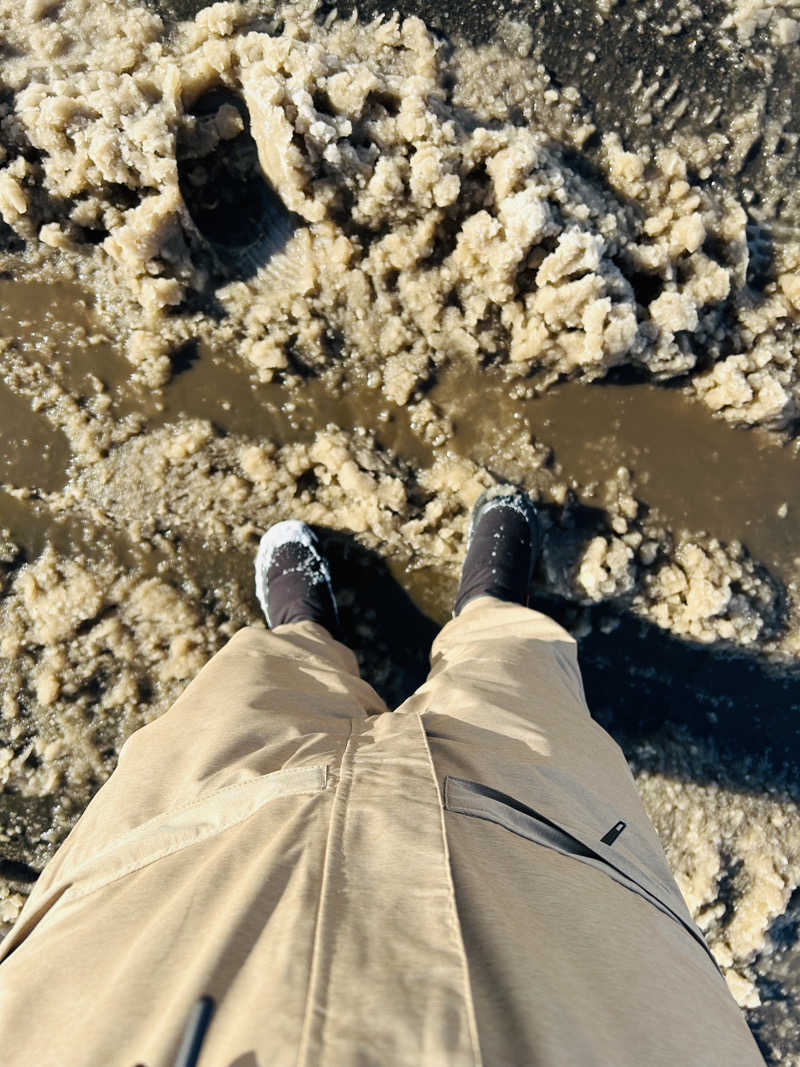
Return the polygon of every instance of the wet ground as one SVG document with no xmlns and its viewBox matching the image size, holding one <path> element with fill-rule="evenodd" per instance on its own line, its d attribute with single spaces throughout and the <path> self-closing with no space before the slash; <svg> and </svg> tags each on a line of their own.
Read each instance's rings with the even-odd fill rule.
<svg viewBox="0 0 800 1067">
<path fill-rule="evenodd" d="M 530 401 L 514 401 L 498 375 L 452 370 L 429 394 L 453 427 L 446 447 L 509 473 L 509 443 L 523 435 L 546 443 L 565 480 L 583 489 L 581 508 L 603 507 L 599 489 L 620 464 L 633 471 L 639 496 L 673 529 L 706 530 L 723 540 L 738 539 L 777 576 L 789 581 L 794 572 L 800 517 L 791 495 L 797 460 L 793 444 L 760 432 L 736 429 L 716 419 L 677 388 L 607 381 L 596 385 L 566 384 Z M 725 766 L 726 786 L 746 794 L 762 788 L 753 763 L 771 766 L 773 799 L 797 794 L 791 766 L 800 759 L 798 671 L 731 648 L 713 649 L 681 640 L 631 615 L 605 606 L 580 608 L 541 587 L 535 604 L 573 628 L 583 629 L 581 659 L 590 707 L 642 768 L 658 749 L 655 769 L 679 781 L 688 771 L 679 752 L 694 739 L 710 743 Z M 188 417 L 207 419 L 222 433 L 280 441 L 311 440 L 319 426 L 372 427 L 380 444 L 416 467 L 430 465 L 433 451 L 414 431 L 407 412 L 362 386 L 336 396 L 319 380 L 310 379 L 300 391 L 277 383 L 257 384 L 232 354 L 191 345 L 176 355 L 173 380 L 160 395 L 132 388 L 125 363 L 110 341 L 98 339 L 91 295 L 74 286 L 54 287 L 8 279 L 0 283 L 2 333 L 33 353 L 53 344 L 71 394 L 90 397 L 97 378 L 109 388 L 118 417 L 137 415 L 143 432 Z M 171 573 L 176 581 L 205 568 L 207 582 L 249 584 L 251 561 L 248 553 L 233 552 L 221 560 L 199 544 L 184 544 L 176 558 L 136 549 L 125 537 L 99 534 L 96 526 L 68 518 L 58 521 L 37 497 L 61 489 L 69 477 L 70 444 L 27 400 L 0 384 L 4 420 L 0 432 L 1 482 L 31 489 L 25 500 L 0 489 L 2 525 L 29 560 L 35 560 L 49 541 L 64 553 L 99 559 L 113 556 L 146 573 Z M 395 707 L 425 678 L 429 644 L 449 614 L 455 582 L 435 569 L 394 565 L 333 530 L 325 535 L 340 596 L 345 629 L 359 652 L 364 672 Z M 766 998 L 757 1020 L 766 1035 L 786 1029 L 786 1012 Z M 2 873 L 22 887 L 33 869 L 12 850 L 3 861 Z M 796 986 L 798 961 L 786 947 L 779 956 L 783 986 Z M 795 901 L 782 920 L 788 932 L 800 901 Z M 42 815 L 27 806 L 25 817 L 31 828 Z M 718 781 L 719 764 L 707 767 L 707 783 Z M 703 783 L 695 765 L 690 780 Z"/>
<path fill-rule="evenodd" d="M 453 361 L 424 384 L 432 416 L 422 420 L 418 407 L 394 402 L 358 375 L 281 374 L 261 383 L 233 344 L 211 345 L 198 334 L 171 348 L 168 379 L 162 390 L 135 382 L 122 342 L 85 284 L 41 281 L 21 260 L 0 279 L 0 339 L 4 339 L 0 410 L 0 530 L 13 547 L 4 563 L 10 580 L 52 544 L 59 558 L 74 558 L 190 590 L 210 619 L 241 622 L 254 608 L 247 540 L 225 546 L 202 534 L 171 533 L 167 514 L 156 537 L 142 537 L 126 526 L 125 511 L 69 510 L 67 492 L 80 473 L 73 434 L 81 413 L 101 412 L 122 440 L 206 419 L 217 442 L 234 441 L 310 444 L 329 425 L 374 441 L 374 451 L 415 476 L 446 456 L 467 460 L 499 479 L 526 480 L 532 455 L 541 459 L 554 492 L 541 505 L 556 534 L 566 500 L 571 538 L 600 528 L 611 512 L 608 494 L 620 466 L 629 471 L 640 513 L 675 536 L 740 543 L 778 594 L 778 650 L 726 642 L 699 643 L 653 624 L 623 595 L 595 604 L 548 588 L 544 571 L 537 573 L 536 603 L 577 633 L 590 707 L 624 747 L 641 782 L 663 778 L 692 790 L 721 790 L 754 814 L 793 809 L 800 796 L 800 668 L 788 649 L 797 618 L 789 609 L 800 573 L 800 503 L 796 498 L 798 447 L 795 422 L 778 431 L 734 426 L 713 415 L 693 394 L 688 376 L 657 385 L 627 367 L 591 384 L 568 380 L 531 399 L 513 388 L 501 367 Z M 753 150 L 718 166 L 708 186 L 730 189 L 748 205 L 752 240 L 750 280 L 755 292 L 773 279 L 771 245 L 799 223 L 794 207 L 799 155 L 763 140 L 773 125 L 790 127 L 800 110 L 799 84 L 791 75 L 791 52 L 767 48 L 764 29 L 754 39 L 764 47 L 723 46 L 707 27 L 721 19 L 721 8 L 652 4 L 577 5 L 519 4 L 488 10 L 485 3 L 404 2 L 403 14 L 419 13 L 433 29 L 477 43 L 516 33 L 501 18 L 525 19 L 533 29 L 533 44 L 557 86 L 578 85 L 602 131 L 616 130 L 630 147 L 667 141 L 673 130 L 695 130 L 705 137 L 752 109 Z M 345 629 L 368 677 L 394 707 L 424 678 L 431 639 L 448 616 L 456 581 L 452 566 L 433 566 L 416 542 L 383 555 L 333 524 L 323 531 L 339 591 Z M 748 972 L 763 1003 L 748 1018 L 771 1062 L 795 1063 L 800 1055 L 800 900 L 796 890 L 784 911 L 769 920 Z M 72 790 L 73 811 L 53 815 L 62 798 L 58 789 L 23 796 L 17 785 L 5 789 L 6 845 L 0 848 L 0 875 L 23 893 L 52 846 L 47 826 L 63 829 L 113 764 L 117 738 L 102 744 L 103 763 Z M 734 908 L 741 862 L 734 848 L 717 898 Z M 591 137 L 573 165 L 600 184 L 597 138 Z M 49 401 L 23 369 L 43 365 L 61 397 Z M 168 19 L 193 15 L 203 4 L 158 5 Z M 654 803 L 659 832 L 669 839 L 671 818 Z M 296 496 L 314 495 L 308 472 L 297 477 Z M 789 887 L 800 883 L 798 869 L 781 874 Z M 107 441 L 97 452 L 100 464 L 115 447 Z M 656 82 L 661 88 L 649 99 L 640 90 Z M 386 6 L 358 5 L 364 16 Z M 710 823 L 724 841 L 724 820 Z M 118 732 L 133 721 L 120 715 Z"/>
<path fill-rule="evenodd" d="M 449 369 L 427 394 L 452 427 L 445 444 L 453 453 L 491 464 L 523 435 L 547 446 L 567 482 L 581 487 L 584 504 L 603 504 L 590 490 L 603 484 L 623 465 L 631 471 L 640 500 L 657 510 L 672 530 L 705 531 L 723 541 L 741 540 L 752 556 L 788 583 L 800 559 L 800 507 L 792 494 L 798 463 L 798 442 L 760 430 L 733 427 L 709 414 L 679 383 L 661 387 L 617 374 L 589 386 L 567 382 L 530 401 L 512 398 L 506 381 L 490 370 Z M 13 337 L 34 354 L 49 346 L 55 352 L 66 388 L 78 397 L 92 395 L 96 379 L 109 389 L 115 416 L 138 416 L 143 431 L 167 424 L 182 416 L 206 419 L 225 433 L 279 441 L 308 440 L 324 425 L 372 428 L 379 444 L 415 466 L 430 466 L 434 449 L 414 431 L 408 412 L 365 386 L 350 385 L 344 393 L 336 393 L 320 378 L 309 378 L 298 393 L 293 384 L 257 382 L 233 352 L 211 352 L 200 343 L 187 343 L 173 354 L 173 377 L 164 391 L 155 396 L 130 386 L 130 366 L 102 332 L 91 310 L 92 295 L 78 286 L 43 284 L 22 279 L 0 281 L 0 336 Z M 0 482 L 51 491 L 64 486 L 71 455 L 68 440 L 23 398 L 0 382 L 3 423 L 0 429 Z M 446 616 L 446 604 L 428 604 L 438 620 Z M 12 521 L 12 534 L 23 537 Z"/>
</svg>

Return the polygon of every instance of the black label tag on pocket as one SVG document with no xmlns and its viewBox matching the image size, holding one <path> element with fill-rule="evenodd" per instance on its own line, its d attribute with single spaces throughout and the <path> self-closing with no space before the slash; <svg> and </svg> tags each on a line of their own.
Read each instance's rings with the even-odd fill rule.
<svg viewBox="0 0 800 1067">
<path fill-rule="evenodd" d="M 619 821 L 601 838 L 602 844 L 611 845 L 617 839 L 626 827 L 626 823 L 623 821 Z"/>
</svg>

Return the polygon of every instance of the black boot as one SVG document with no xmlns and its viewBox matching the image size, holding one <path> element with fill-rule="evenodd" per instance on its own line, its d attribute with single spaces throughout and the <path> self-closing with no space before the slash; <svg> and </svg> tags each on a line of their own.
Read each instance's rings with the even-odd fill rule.
<svg viewBox="0 0 800 1067">
<path fill-rule="evenodd" d="M 339 633 L 338 611 L 332 588 L 329 566 L 319 547 L 318 539 L 309 526 L 297 520 L 286 520 L 272 526 L 261 538 L 255 564 L 256 592 L 269 628 L 298 621 L 309 620 L 320 624 L 336 637 Z"/>
<path fill-rule="evenodd" d="M 467 602 L 481 595 L 489 595 L 504 601 L 527 605 L 528 591 L 540 545 L 539 524 L 534 505 L 528 495 L 512 486 L 498 486 L 485 491 L 477 501 L 473 510 L 467 544 L 467 550 L 453 612 L 456 618 Z"/>
</svg>

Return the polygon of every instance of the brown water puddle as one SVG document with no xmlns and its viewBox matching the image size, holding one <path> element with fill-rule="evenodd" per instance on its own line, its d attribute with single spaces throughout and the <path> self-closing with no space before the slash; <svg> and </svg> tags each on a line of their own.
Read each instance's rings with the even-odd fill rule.
<svg viewBox="0 0 800 1067">
<path fill-rule="evenodd" d="M 198 346 L 196 360 L 170 382 L 164 391 L 162 411 L 149 410 L 149 421 L 152 426 L 174 421 L 180 414 L 205 419 L 224 432 L 280 442 L 312 440 L 316 432 L 330 424 L 347 429 L 362 426 L 371 430 L 381 446 L 418 466 L 429 466 L 433 457 L 432 449 L 414 433 L 406 410 L 390 403 L 378 392 L 365 386 L 346 386 L 335 393 L 323 379 L 309 377 L 299 384 L 259 383 L 254 381 L 242 360 Z"/>
<path fill-rule="evenodd" d="M 3 347 L 6 343 L 14 353 L 53 369 L 53 378 L 77 398 L 95 395 L 92 378 L 97 377 L 111 388 L 121 387 L 131 372 L 128 362 L 113 349 L 108 338 L 95 327 L 91 310 L 92 297 L 74 284 L 15 280 L 4 277 L 0 279 L 0 374 L 4 364 Z M 0 484 L 52 492 L 63 488 L 71 456 L 67 437 L 43 415 L 33 410 L 31 399 L 14 392 L 0 377 Z"/>
<path fill-rule="evenodd" d="M 59 364 L 58 379 L 69 392 L 79 397 L 93 394 L 92 377 L 98 378 L 109 389 L 115 415 L 144 414 L 150 427 L 165 425 L 182 415 L 209 420 L 221 431 L 282 442 L 311 440 L 316 432 L 330 423 L 347 429 L 361 425 L 372 429 L 381 445 L 424 467 L 432 461 L 432 450 L 413 432 L 406 410 L 386 402 L 378 392 L 363 386 L 346 386 L 334 392 L 322 379 L 308 378 L 300 384 L 257 383 L 242 360 L 222 352 L 213 352 L 201 344 L 187 346 L 177 361 L 181 368 L 159 398 L 130 385 L 131 365 L 114 347 L 92 314 L 92 297 L 76 285 L 0 279 L 0 337 L 10 337 L 36 360 Z M 10 411 L 14 400 L 21 411 L 25 403 L 14 397 L 7 403 L 5 393 L 0 394 L 0 412 Z M 11 447 L 4 439 L 0 444 L 0 465 Z M 18 484 L 43 485 L 35 480 Z"/>
<path fill-rule="evenodd" d="M 0 279 L 0 335 L 15 337 L 35 336 L 39 338 L 48 337 L 60 341 L 72 339 L 76 327 L 85 327 L 89 325 L 88 312 L 93 303 L 91 295 L 77 285 L 66 283 L 50 283 L 15 279 L 5 276 Z"/>
<path fill-rule="evenodd" d="M 70 456 L 69 444 L 64 434 L 52 427 L 43 416 L 33 412 L 28 401 L 14 393 L 0 380 L 0 482 L 14 486 L 36 487 L 50 492 L 62 488 Z"/>
<path fill-rule="evenodd" d="M 716 418 L 699 403 L 677 389 L 643 385 L 628 386 L 596 385 L 556 391 L 532 403 L 526 412 L 533 434 L 550 443 L 567 473 L 593 471 L 594 477 L 609 478 L 620 464 L 636 473 L 642 498 L 668 516 L 673 527 L 707 531 L 723 540 L 741 540 L 756 559 L 781 572 L 800 552 L 800 509 L 794 495 L 800 464 L 792 446 L 781 445 L 762 431 L 733 428 Z"/>
<path fill-rule="evenodd" d="M 2 278 L 0 282 L 0 337 L 11 339 L 17 348 L 29 357 L 55 369 L 55 378 L 75 397 L 94 395 L 93 378 L 98 378 L 115 395 L 126 394 L 132 367 L 123 355 L 115 349 L 110 338 L 94 317 L 92 296 L 76 284 L 52 283 Z"/>
<path fill-rule="evenodd" d="M 679 389 L 642 384 L 628 385 L 564 383 L 539 398 L 521 403 L 507 399 L 507 386 L 483 372 L 445 378 L 430 395 L 454 420 L 454 449 L 500 470 L 513 463 L 515 444 L 522 432 L 551 447 L 567 478 L 584 485 L 609 479 L 621 465 L 629 468 L 636 477 L 636 496 L 658 509 L 673 529 L 704 530 L 724 541 L 741 540 L 754 557 L 787 578 L 795 556 L 800 556 L 800 504 L 794 501 L 800 463 L 791 445 L 782 445 L 762 431 L 737 429 L 720 420 Z M 778 513 L 785 503 L 788 509 L 785 518 Z"/>
<path fill-rule="evenodd" d="M 566 383 L 534 401 L 510 400 L 506 383 L 490 372 L 450 368 L 433 388 L 429 397 L 455 424 L 447 448 L 488 465 L 501 476 L 513 476 L 521 435 L 531 435 L 552 448 L 566 478 L 584 486 L 606 480 L 623 464 L 635 473 L 638 495 L 661 512 L 673 529 L 705 530 L 723 540 L 743 540 L 755 558 L 787 578 L 800 544 L 800 506 L 791 499 L 799 462 L 793 451 L 760 432 L 733 429 L 674 388 Z M 183 353 L 182 368 L 159 398 L 130 388 L 130 366 L 94 321 L 91 298 L 77 286 L 0 280 L 0 336 L 10 337 L 41 362 L 58 361 L 62 383 L 77 397 L 92 392 L 92 374 L 108 385 L 118 417 L 138 411 L 152 428 L 185 416 L 207 419 L 223 432 L 283 442 L 309 439 L 328 423 L 347 429 L 362 426 L 374 432 L 380 444 L 418 468 L 431 464 L 434 450 L 414 432 L 407 410 L 388 403 L 379 392 L 360 386 L 331 388 L 323 379 L 309 378 L 298 384 L 256 384 L 236 353 L 212 352 L 200 345 Z M 47 490 L 60 486 L 69 459 L 65 437 L 32 412 L 29 404 L 0 383 L 0 481 Z M 429 587 L 431 576 L 402 575 L 405 588 Z M 9 497 L 0 498 L 0 524 L 7 510 Z"/>
<path fill-rule="evenodd" d="M 90 561 L 99 562 L 111 558 L 115 559 L 124 567 L 151 575 L 158 574 L 161 561 L 170 562 L 170 557 L 156 549 L 146 550 L 115 531 L 99 527 L 88 518 L 54 516 L 45 503 L 33 496 L 25 500 L 11 495 L 0 487 L 0 529 L 8 530 L 10 539 L 23 550 L 25 561 L 37 559 L 49 542 L 59 556 L 78 554 Z"/>
<path fill-rule="evenodd" d="M 0 483 L 23 487 L 36 487 L 50 492 L 63 486 L 70 455 L 68 443 L 63 433 L 53 428 L 43 416 L 33 412 L 29 400 L 18 396 L 0 380 Z M 86 303 L 77 287 L 64 285 L 22 284 L 3 277 L 0 281 L 0 338 L 20 342 L 38 355 L 49 343 L 59 347 L 69 340 L 75 327 L 74 310 L 75 302 L 81 302 L 80 315 L 86 317 Z"/>
</svg>

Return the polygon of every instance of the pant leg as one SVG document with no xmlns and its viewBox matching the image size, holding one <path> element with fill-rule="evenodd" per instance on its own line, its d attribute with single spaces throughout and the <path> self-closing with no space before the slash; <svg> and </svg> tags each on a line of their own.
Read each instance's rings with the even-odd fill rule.
<svg viewBox="0 0 800 1067">
<path fill-rule="evenodd" d="M 590 718 L 578 665 L 576 642 L 567 631 L 547 615 L 529 608 L 484 596 L 468 602 L 458 617 L 447 622 L 434 641 L 431 652 L 431 667 L 427 680 L 410 700 L 433 705 L 439 710 L 451 709 L 458 717 L 481 725 L 489 722 L 515 734 L 520 727 L 530 744 L 529 727 L 534 724 L 543 729 L 551 722 L 551 731 L 561 719 Z M 554 739 L 552 732 L 543 752 Z"/>
<path fill-rule="evenodd" d="M 177 700 L 164 714 L 130 736 L 123 746 L 116 770 L 81 818 L 94 826 L 102 823 L 102 834 L 115 836 L 157 814 L 254 775 L 262 775 L 286 766 L 312 763 L 349 734 L 349 720 L 386 709 L 375 691 L 359 677 L 355 655 L 319 625 L 305 620 L 271 630 L 256 625 L 240 630 L 206 665 Z M 102 819 L 94 814 L 102 804 Z"/>
<path fill-rule="evenodd" d="M 443 799 L 445 828 L 458 914 L 468 960 L 482 1052 L 487 1065 L 544 1064 L 548 1067 L 648 1065 L 707 1067 L 708 1063 L 759 1064 L 757 1048 L 684 903 L 619 746 L 589 715 L 578 667 L 576 641 L 552 619 L 528 608 L 483 597 L 470 602 L 438 635 L 432 650 L 430 675 L 422 688 L 396 711 L 420 714 Z M 611 844 L 604 843 L 613 827 L 621 830 Z"/>
<path fill-rule="evenodd" d="M 598 743 L 603 747 L 603 758 L 612 762 L 611 770 L 622 777 L 626 796 L 633 781 L 618 746 L 592 718 L 586 703 L 578 662 L 576 642 L 567 631 L 543 613 L 486 596 L 470 601 L 456 619 L 449 620 L 432 645 L 430 671 L 426 682 L 397 710 L 421 713 L 434 750 L 439 736 L 444 740 L 451 760 L 460 751 L 464 759 L 453 768 L 467 773 L 477 769 L 472 763 L 471 744 L 479 741 L 479 766 L 486 771 L 495 753 L 501 761 L 498 771 L 508 776 L 509 762 L 517 764 L 524 779 L 532 765 L 569 772 L 575 779 L 592 779 L 598 772 Z"/>
<path fill-rule="evenodd" d="M 578 666 L 576 642 L 559 624 L 536 610 L 484 596 L 468 603 L 457 618 L 448 622 L 433 643 L 429 679 L 398 711 L 420 712 L 441 786 L 448 775 L 480 784 L 506 794 L 568 829 L 580 840 L 589 839 L 593 845 L 621 821 L 626 825 L 614 847 L 670 897 L 670 903 L 688 923 L 690 919 L 621 749 L 589 713 Z"/>
<path fill-rule="evenodd" d="M 351 720 L 387 710 L 381 698 L 359 675 L 355 655 L 319 625 L 306 620 L 269 631 L 257 625 L 240 630 L 207 664 L 165 713 L 131 735 L 123 745 L 117 766 L 42 873 L 7 940 L 16 943 L 50 896 L 53 886 L 68 880 L 70 872 L 130 831 L 165 813 L 190 805 L 221 790 L 285 768 L 309 766 L 339 759 L 350 734 Z"/>
</svg>

